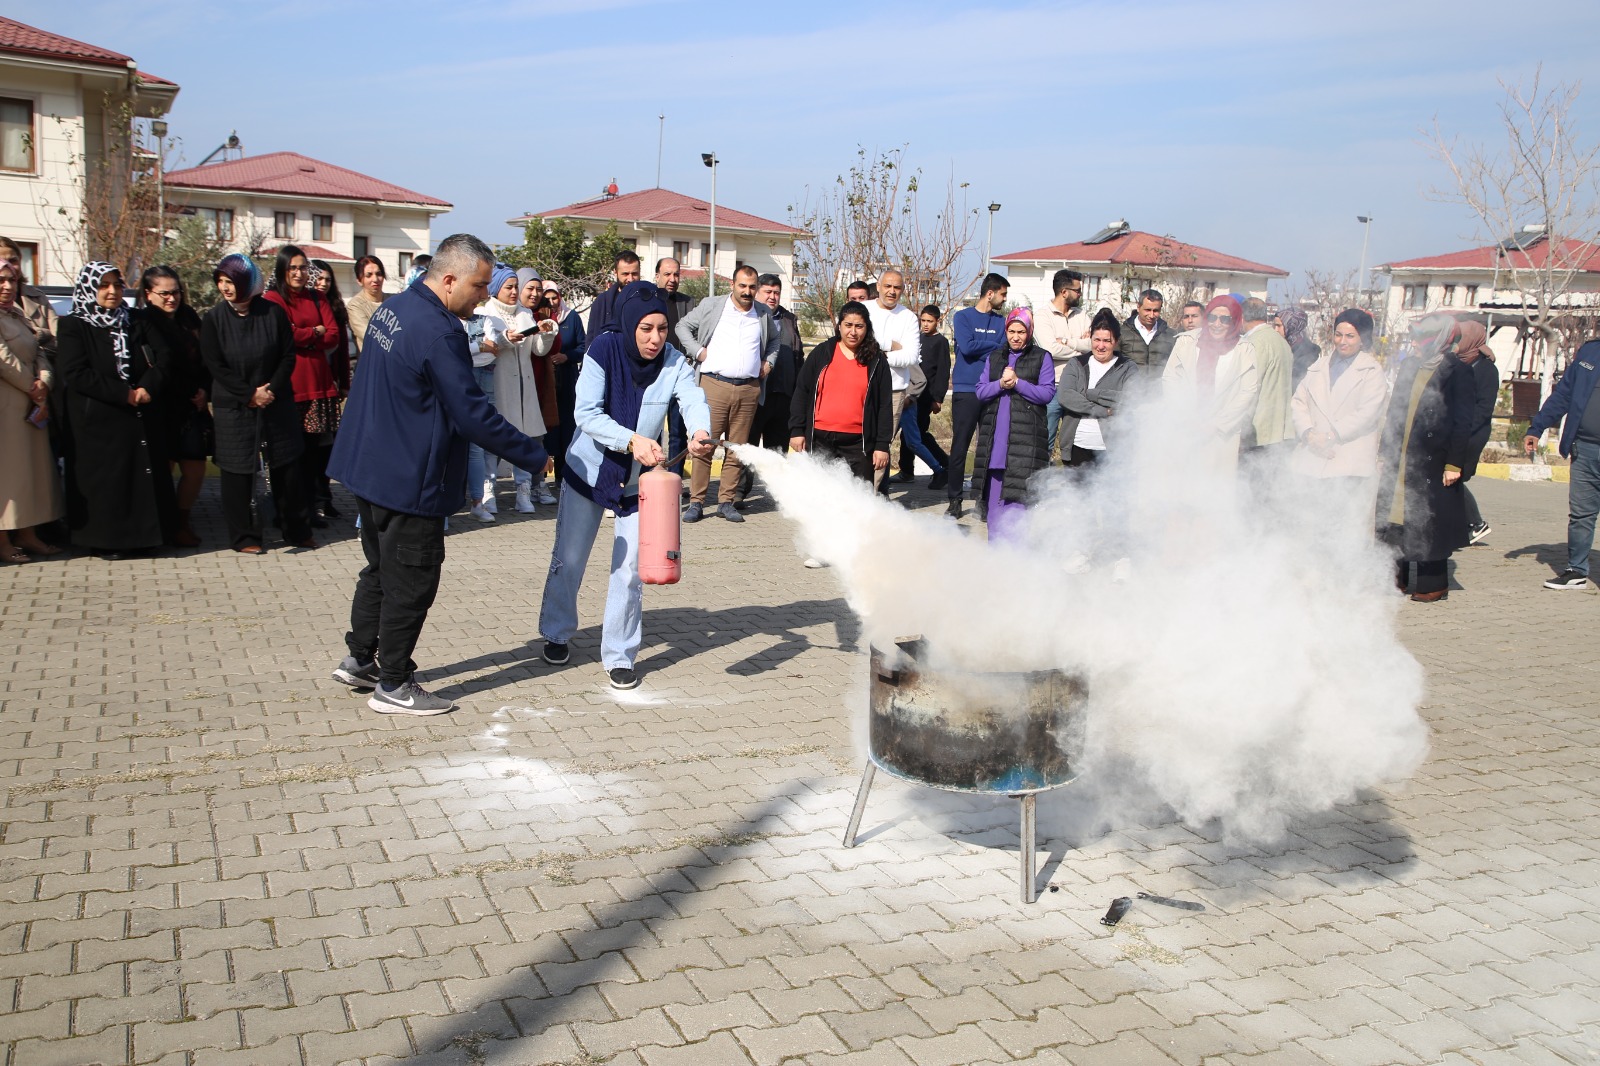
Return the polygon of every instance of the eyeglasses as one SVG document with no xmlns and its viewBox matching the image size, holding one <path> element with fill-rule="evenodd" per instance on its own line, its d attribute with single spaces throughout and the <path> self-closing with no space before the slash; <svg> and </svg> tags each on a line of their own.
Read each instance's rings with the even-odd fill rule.
<svg viewBox="0 0 1600 1066">
<path fill-rule="evenodd" d="M 152 290 L 147 294 L 151 298 L 158 298 L 163 299 L 172 298 L 174 299 L 180 297 L 180 292 L 176 288 L 171 290 Z"/>
<path fill-rule="evenodd" d="M 1212 314 L 1207 316 L 1207 322 L 1230 324 L 1233 320 L 1232 315 L 1225 314 Z"/>
</svg>

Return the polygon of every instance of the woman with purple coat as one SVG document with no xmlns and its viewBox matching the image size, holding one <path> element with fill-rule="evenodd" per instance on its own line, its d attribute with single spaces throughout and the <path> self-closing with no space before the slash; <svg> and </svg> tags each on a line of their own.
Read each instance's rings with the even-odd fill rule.
<svg viewBox="0 0 1600 1066">
<path fill-rule="evenodd" d="M 1029 479 L 1049 464 L 1046 410 L 1056 390 L 1053 361 L 1048 351 L 1034 343 L 1032 314 L 1028 308 L 1016 308 L 1007 315 L 1005 330 L 1007 345 L 988 356 L 975 391 L 980 409 L 973 490 L 980 517 L 989 522 L 989 540 L 1015 540 L 1017 528 L 1025 510 Z"/>
</svg>

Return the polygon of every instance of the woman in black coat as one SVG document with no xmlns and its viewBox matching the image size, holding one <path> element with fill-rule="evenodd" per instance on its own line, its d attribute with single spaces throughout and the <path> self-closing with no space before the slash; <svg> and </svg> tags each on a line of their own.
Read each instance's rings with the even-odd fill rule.
<svg viewBox="0 0 1600 1066">
<path fill-rule="evenodd" d="M 1435 602 L 1448 597 L 1448 556 L 1469 543 L 1463 480 L 1476 465 L 1471 443 L 1475 406 L 1475 385 L 1469 367 L 1445 355 L 1454 338 L 1454 321 L 1439 323 L 1423 319 L 1413 331 L 1414 354 L 1399 368 L 1385 417 L 1379 455 L 1380 472 L 1375 515 L 1378 538 L 1395 550 L 1397 557 L 1397 586 L 1406 591 L 1409 564 L 1416 563 L 1417 578 L 1409 587 L 1415 602 Z"/>
<path fill-rule="evenodd" d="M 162 421 L 168 458 L 180 468 L 176 495 L 178 526 L 173 543 L 180 547 L 198 547 L 201 542 L 191 526 L 191 512 L 200 493 L 213 446 L 213 424 L 209 406 L 211 380 L 199 350 L 200 317 L 187 303 L 179 276 L 170 266 L 156 265 L 145 270 L 140 281 L 140 305 L 132 314 L 165 370 L 164 398 L 151 410 Z"/>
<path fill-rule="evenodd" d="M 300 459 L 306 443 L 293 397 L 292 376 L 296 361 L 292 331 L 283 309 L 261 297 L 261 275 L 246 256 L 233 254 L 223 258 L 212 275 L 222 298 L 201 321 L 201 353 L 212 377 L 212 398 L 215 420 L 215 458 L 219 471 L 223 508 L 233 550 L 250 555 L 263 554 L 262 531 L 252 508 L 256 474 L 263 456 L 266 460 L 273 497 L 287 543 L 296 547 L 315 548 L 305 509 L 296 502 L 302 499 Z"/>
<path fill-rule="evenodd" d="M 111 560 L 150 550 L 172 541 L 177 521 L 175 499 L 168 465 L 164 429 L 154 404 L 163 397 L 165 370 L 140 325 L 131 321 L 123 299 L 124 286 L 120 271 L 107 262 L 90 262 L 79 273 L 73 297 L 73 314 L 58 322 L 57 373 L 63 387 L 68 524 L 75 542 Z"/>
</svg>

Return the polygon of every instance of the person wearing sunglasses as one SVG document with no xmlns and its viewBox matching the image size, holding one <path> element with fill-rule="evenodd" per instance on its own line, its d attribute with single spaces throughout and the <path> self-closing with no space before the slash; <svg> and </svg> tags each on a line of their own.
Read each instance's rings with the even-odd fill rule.
<svg viewBox="0 0 1600 1066">
<path fill-rule="evenodd" d="M 1260 384 L 1255 352 L 1249 340 L 1241 336 L 1242 303 L 1237 296 L 1218 295 L 1207 304 L 1200 329 L 1178 336 L 1162 377 L 1164 396 L 1185 399 L 1196 405 L 1204 423 L 1210 427 L 1209 439 L 1200 444 L 1219 467 L 1231 471 L 1237 467 L 1241 434 L 1254 415 Z"/>
</svg>

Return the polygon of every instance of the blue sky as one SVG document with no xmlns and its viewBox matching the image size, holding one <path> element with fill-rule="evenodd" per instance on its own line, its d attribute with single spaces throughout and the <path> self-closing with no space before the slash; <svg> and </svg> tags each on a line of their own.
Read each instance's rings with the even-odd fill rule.
<svg viewBox="0 0 1600 1066">
<path fill-rule="evenodd" d="M 1523 10 L 1484 2 L 1234 2 L 1227 5 L 1161 2 L 865 5 L 816 0 L 802 6 L 657 3 L 644 0 L 346 3 L 339 0 L 236 4 L 167 0 L 154 18 L 146 4 L 11 2 L 11 18 L 122 51 L 183 87 L 170 122 L 192 164 L 236 130 L 250 154 L 292 149 L 452 201 L 457 209 L 435 222 L 435 237 L 464 228 L 499 244 L 516 236 L 503 219 L 589 197 L 613 177 L 625 191 L 655 184 L 658 113 L 667 113 L 663 186 L 704 197 L 710 190 L 699 152 L 719 153 L 719 202 L 773 218 L 851 164 L 856 147 L 908 147 L 908 159 L 934 178 L 970 181 L 973 206 L 996 200 L 995 254 L 1084 238 L 1111 219 L 1290 269 L 1354 270 L 1362 243 L 1355 214 L 1373 215 L 1371 263 L 1448 251 L 1474 236 L 1471 218 L 1424 195 L 1445 176 L 1417 142 L 1431 120 L 1476 140 L 1497 135 L 1498 78 L 1525 82 L 1542 61 L 1546 80 L 1580 80 L 1600 38 L 1600 5 L 1590 0 L 1544 0 Z M 1581 98 L 1579 120 L 1589 138 L 1600 138 L 1600 84 Z"/>
</svg>

